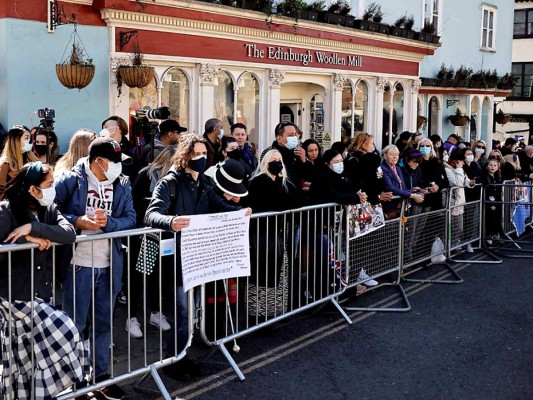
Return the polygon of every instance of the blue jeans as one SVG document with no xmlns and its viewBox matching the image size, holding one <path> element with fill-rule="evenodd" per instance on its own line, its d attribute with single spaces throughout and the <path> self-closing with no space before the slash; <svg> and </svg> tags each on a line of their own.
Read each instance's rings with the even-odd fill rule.
<svg viewBox="0 0 533 400">
<path fill-rule="evenodd" d="M 176 356 L 186 347 L 188 339 L 188 314 L 189 310 L 188 299 L 189 294 L 185 292 L 183 286 L 176 286 L 176 320 L 167 338 L 167 346 L 166 350 L 167 356 Z M 196 308 L 198 308 L 200 291 L 193 289 L 189 289 L 194 291 L 194 299 Z M 174 347 L 176 343 L 177 347 Z"/>
<path fill-rule="evenodd" d="M 90 310 L 94 304 L 94 321 L 91 314 L 91 327 L 88 334 L 92 336 L 94 329 L 94 338 L 91 336 L 92 351 L 95 359 L 94 376 L 98 377 L 108 372 L 111 338 L 111 319 L 115 296 L 111 293 L 110 280 L 110 268 L 90 268 L 70 265 L 67 269 L 64 283 L 63 304 L 63 309 L 73 320 L 81 336 L 86 325 Z M 92 301 L 93 289 L 94 287 L 94 302 Z"/>
</svg>

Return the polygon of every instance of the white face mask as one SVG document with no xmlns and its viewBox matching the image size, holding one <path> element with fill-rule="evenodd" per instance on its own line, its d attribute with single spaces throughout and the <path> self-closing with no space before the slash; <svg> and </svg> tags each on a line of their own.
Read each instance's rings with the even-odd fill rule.
<svg viewBox="0 0 533 400">
<path fill-rule="evenodd" d="M 103 129 L 99 132 L 99 136 L 104 137 L 110 137 L 110 133 L 111 134 L 109 130 L 105 128 Z"/>
<path fill-rule="evenodd" d="M 29 141 L 25 141 L 23 146 L 22 147 L 22 152 L 24 153 L 28 152 L 32 150 L 32 146 Z"/>
<path fill-rule="evenodd" d="M 53 204 L 54 201 L 56 196 L 56 191 L 54 186 L 51 186 L 53 187 L 43 189 L 38 187 L 37 187 L 41 192 L 43 196 L 41 199 L 37 199 L 40 205 L 44 206 L 48 206 L 52 204 Z"/>
<path fill-rule="evenodd" d="M 223 136 L 224 138 L 224 131 L 225 130 L 221 129 L 220 128 L 218 136 L 220 140 L 221 139 L 222 139 Z"/>
<path fill-rule="evenodd" d="M 287 141 L 286 146 L 289 150 L 292 150 L 296 148 L 298 144 L 298 138 L 295 136 L 289 136 L 291 137 L 287 137 Z"/>
<path fill-rule="evenodd" d="M 106 177 L 106 179 L 112 182 L 114 182 L 120 175 L 122 171 L 122 164 L 120 163 L 108 162 L 108 169 L 106 172 L 103 168 L 98 162 L 98 164 L 104 173 Z"/>
<path fill-rule="evenodd" d="M 481 148 L 475 148 L 475 153 L 481 154 L 485 152 L 485 150 Z"/>
<path fill-rule="evenodd" d="M 465 157 L 467 162 L 472 162 L 474 160 L 474 156 L 472 155 L 468 155 Z"/>
<path fill-rule="evenodd" d="M 444 155 L 443 157 L 443 161 L 446 162 L 448 162 L 449 158 L 449 156 L 448 155 Z"/>
</svg>

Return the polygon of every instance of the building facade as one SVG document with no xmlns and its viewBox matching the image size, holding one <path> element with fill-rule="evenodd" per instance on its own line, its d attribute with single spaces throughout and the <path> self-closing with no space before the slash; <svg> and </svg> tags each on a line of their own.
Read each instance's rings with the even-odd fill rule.
<svg viewBox="0 0 533 400">
<path fill-rule="evenodd" d="M 143 107 L 169 106 L 173 117 L 193 132 L 202 133 L 204 121 L 213 117 L 220 118 L 228 132 L 230 123 L 242 122 L 247 125 L 251 140 L 263 149 L 274 140 L 274 126 L 281 120 L 291 120 L 302 128 L 305 137 L 317 138 L 327 148 L 333 141 L 352 136 L 358 130 L 375 134 L 378 147 L 388 144 L 398 132 L 421 129 L 429 133 L 452 133 L 447 121 L 448 113 L 456 108 L 479 119 L 476 137 L 491 138 L 494 100 L 503 93 L 495 88 L 427 87 L 419 77 L 432 77 L 442 63 L 495 70 L 502 74 L 510 71 L 510 46 L 512 34 L 512 8 L 503 0 L 494 0 L 490 7 L 492 19 L 486 16 L 487 3 L 450 0 L 379 1 L 384 19 L 373 32 L 362 26 L 361 18 L 371 2 L 352 0 L 352 14 L 360 19 L 347 19 L 335 24 L 315 19 L 276 15 L 276 7 L 247 7 L 244 2 L 230 2 L 226 5 L 199 1 L 169 0 L 144 1 L 134 0 L 20 0 L 15 3 L 3 1 L 0 10 L 0 52 L 7 62 L 0 66 L 0 121 L 4 126 L 28 122 L 28 114 L 46 106 L 56 110 L 56 128 L 63 148 L 71 135 L 78 127 L 99 130 L 101 121 L 109 115 L 119 115 L 126 119 Z M 54 33 L 47 33 L 47 15 L 49 6 L 54 4 L 63 21 L 75 14 L 78 35 L 97 68 L 91 85 L 80 91 L 62 88 L 55 75 L 55 65 L 69 53 L 73 24 L 57 26 Z M 141 89 L 117 86 L 116 68 L 126 62 L 138 44 L 146 63 L 154 67 L 154 77 L 148 86 Z M 393 23 L 403 15 L 413 16 L 415 36 L 392 32 Z M 419 35 L 418 31 L 431 22 L 440 38 Z M 453 129 L 470 138 L 469 126 Z M 420 126 L 418 116 L 427 117 L 427 123 Z"/>
</svg>

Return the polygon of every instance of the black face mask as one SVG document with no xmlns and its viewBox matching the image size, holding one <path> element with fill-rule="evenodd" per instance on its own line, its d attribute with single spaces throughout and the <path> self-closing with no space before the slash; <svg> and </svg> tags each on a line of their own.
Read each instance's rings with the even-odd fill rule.
<svg viewBox="0 0 533 400">
<path fill-rule="evenodd" d="M 242 156 L 242 150 L 238 149 L 237 149 L 227 152 L 227 157 L 231 159 L 236 160 L 240 159 Z"/>
<path fill-rule="evenodd" d="M 36 153 L 40 156 L 44 156 L 47 154 L 47 150 L 48 146 L 46 145 L 35 145 L 35 149 Z"/>
<path fill-rule="evenodd" d="M 195 160 L 190 160 L 188 164 L 189 168 L 197 172 L 203 172 L 205 169 L 207 162 L 207 160 L 205 156 Z"/>
<path fill-rule="evenodd" d="M 272 175 L 277 176 L 281 173 L 283 169 L 283 165 L 281 161 L 274 161 L 268 163 L 268 170 Z"/>
</svg>

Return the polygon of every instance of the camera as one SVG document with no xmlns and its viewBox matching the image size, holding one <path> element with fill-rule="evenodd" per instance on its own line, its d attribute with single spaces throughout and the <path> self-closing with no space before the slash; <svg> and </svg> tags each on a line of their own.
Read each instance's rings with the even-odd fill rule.
<svg viewBox="0 0 533 400">
<path fill-rule="evenodd" d="M 132 131 L 133 141 L 138 149 L 139 154 L 142 154 L 142 149 L 144 144 L 150 143 L 151 160 L 153 158 L 154 139 L 159 131 L 159 124 L 157 120 L 166 119 L 170 118 L 170 111 L 168 107 L 163 107 L 152 109 L 148 107 L 144 107 L 141 109 L 137 110 L 132 121 Z"/>
<path fill-rule="evenodd" d="M 37 112 L 39 118 L 44 119 L 51 119 L 55 118 L 55 110 L 53 109 L 45 108 L 43 109 L 39 109 Z"/>
<path fill-rule="evenodd" d="M 164 119 L 168 119 L 170 116 L 170 111 L 168 107 L 159 107 L 161 108 L 151 109 L 146 111 L 146 116 L 149 120 L 156 119 L 160 119 L 158 120 Z"/>
<path fill-rule="evenodd" d="M 46 148 L 48 149 L 50 140 L 50 135 L 53 135 L 55 138 L 54 127 L 55 109 L 44 108 L 37 110 L 37 114 L 40 119 L 39 125 L 36 128 L 35 137 L 40 134 L 44 134 L 46 137 Z M 46 153 L 46 162 L 48 163 L 50 160 L 50 155 L 48 151 Z M 57 141 L 57 138 L 54 140 Z"/>
</svg>

